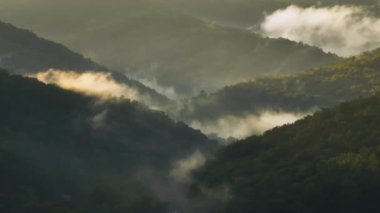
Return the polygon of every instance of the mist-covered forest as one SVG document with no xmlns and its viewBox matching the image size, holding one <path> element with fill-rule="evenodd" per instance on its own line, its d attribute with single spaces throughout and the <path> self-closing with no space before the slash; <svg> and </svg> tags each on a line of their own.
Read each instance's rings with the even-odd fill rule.
<svg viewBox="0 0 380 213">
<path fill-rule="evenodd" d="M 196 180 L 191 189 L 192 196 L 202 196 L 203 187 L 214 189 L 227 185 L 230 197 L 224 204 L 223 208 L 215 211 L 226 212 L 376 212 L 379 204 L 376 199 L 379 195 L 379 128 L 379 95 L 361 99 L 341 104 L 331 109 L 325 109 L 293 124 L 272 129 L 261 136 L 253 136 L 225 147 L 220 150 L 207 162 L 205 167 L 196 172 Z"/>
<path fill-rule="evenodd" d="M 82 0 L 1 0 L 0 5 L 0 212 L 14 213 L 257 213 L 378 212 L 380 157 L 380 1 L 337 0 L 331 1 L 301 0 L 116 0 L 104 1 Z"/>
</svg>

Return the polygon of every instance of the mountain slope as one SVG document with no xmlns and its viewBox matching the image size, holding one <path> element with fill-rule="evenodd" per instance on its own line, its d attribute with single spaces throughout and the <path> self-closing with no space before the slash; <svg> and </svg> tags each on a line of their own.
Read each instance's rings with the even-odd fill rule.
<svg viewBox="0 0 380 213">
<path fill-rule="evenodd" d="M 39 71 L 52 68 L 56 69 L 75 70 L 81 71 L 88 70 L 106 70 L 106 68 L 95 63 L 90 60 L 85 58 L 79 54 L 73 52 L 62 45 L 40 38 L 32 32 L 14 27 L 12 25 L 0 22 L 0 66 L 6 69 L 17 71 L 21 73 L 24 72 Z"/>
<path fill-rule="evenodd" d="M 259 76 L 297 71 L 306 69 L 330 63 L 337 60 L 337 56 L 324 53 L 320 49 L 285 40 L 267 39 L 243 29 L 227 28 L 206 20 L 183 13 L 169 4 L 158 1 L 128 1 L 100 2 L 94 3 L 88 0 L 58 2 L 50 3 L 50 1 L 40 0 L 41 8 L 36 4 L 30 4 L 22 7 L 10 8 L 13 14 L 3 15 L 5 20 L 33 30 L 46 37 L 60 42 L 102 64 L 110 68 L 123 71 L 130 76 L 167 89 L 174 89 L 180 96 L 197 94 L 203 89 L 208 91 L 218 89 L 226 85 Z M 75 7 L 80 12 L 68 17 L 62 8 L 70 9 Z M 46 20 L 45 15 L 42 19 L 41 14 L 54 14 L 51 20 Z M 24 20 L 24 14 L 29 14 L 33 19 Z M 54 22 L 60 23 L 71 31 L 65 30 Z M 92 4 L 92 8 L 82 6 Z M 85 20 L 80 23 L 76 20 Z"/>
<path fill-rule="evenodd" d="M 379 206 L 376 199 L 380 194 L 380 171 L 379 167 L 380 135 L 379 127 L 380 123 L 380 95 L 368 98 L 364 98 L 342 104 L 332 109 L 325 109 L 294 124 L 276 128 L 267 132 L 262 136 L 254 136 L 230 145 L 220 150 L 197 175 L 198 181 L 192 189 L 193 197 L 200 194 L 204 186 L 211 188 L 228 187 L 231 199 L 225 203 L 224 208 L 219 212 L 256 212 L 260 213 L 269 212 L 359 212 L 376 212 Z"/>
<path fill-rule="evenodd" d="M 4 71 L 0 71 L 0 99 L 2 103 L 0 107 L 0 168 L 1 172 L 0 207 L 1 212 L 25 212 L 26 210 L 36 212 L 118 212 L 122 211 L 133 212 L 163 212 L 165 199 L 157 196 L 150 190 L 148 181 L 143 181 L 145 171 L 151 171 L 156 179 L 165 178 L 172 168 L 174 162 L 197 151 L 205 153 L 217 145 L 199 132 L 191 129 L 181 123 L 175 123 L 162 113 L 149 110 L 137 103 L 118 100 L 102 101 L 40 83 L 36 80 L 10 75 Z"/>
<path fill-rule="evenodd" d="M 180 95 L 193 95 L 203 89 L 208 91 L 217 89 L 227 84 L 235 83 L 244 79 L 305 69 L 333 62 L 339 58 L 334 55 L 323 53 L 320 49 L 284 40 L 267 39 L 243 30 L 225 28 L 210 22 L 169 10 L 148 10 L 102 28 L 89 28 L 85 33 L 87 37 L 78 36 L 76 41 L 71 41 L 68 45 L 74 47 L 79 51 L 94 56 L 93 59 L 114 69 L 122 70 L 138 79 L 143 79 L 156 83 L 162 87 L 172 88 Z M 108 39 L 113 36 L 114 42 L 100 42 Z"/>
<path fill-rule="evenodd" d="M 157 107 L 163 108 L 170 104 L 170 100 L 165 96 L 135 80 L 129 78 L 118 72 L 110 72 L 106 67 L 99 65 L 77 53 L 74 52 L 62 45 L 39 37 L 31 31 L 20 29 L 12 25 L 0 22 L 0 67 L 10 70 L 14 73 L 25 74 L 34 74 L 52 69 L 60 72 L 65 71 L 71 71 L 79 73 L 90 72 L 97 73 L 101 72 L 112 73 L 112 79 L 121 85 L 125 85 L 138 91 L 141 96 L 146 96 L 149 101 L 145 101 L 144 104 Z"/>
<path fill-rule="evenodd" d="M 338 63 L 310 70 L 302 73 L 279 77 L 258 78 L 258 79 L 226 87 L 218 92 L 210 94 L 204 94 L 190 100 L 184 104 L 184 108 L 180 117 L 191 120 L 213 120 L 227 115 L 238 116 L 243 116 L 249 114 L 257 114 L 267 110 L 291 112 L 301 112 L 308 111 L 316 107 L 325 107 L 334 105 L 340 102 L 362 96 L 367 96 L 375 94 L 380 88 L 380 49 L 366 53 L 360 56 L 349 58 Z"/>
</svg>

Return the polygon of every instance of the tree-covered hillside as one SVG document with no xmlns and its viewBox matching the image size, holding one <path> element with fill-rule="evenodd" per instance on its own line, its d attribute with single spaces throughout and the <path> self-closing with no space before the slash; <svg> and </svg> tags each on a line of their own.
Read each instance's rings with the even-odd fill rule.
<svg viewBox="0 0 380 213">
<path fill-rule="evenodd" d="M 0 22 L 0 67 L 10 70 L 14 73 L 25 74 L 30 74 L 45 71 L 50 69 L 62 71 L 73 71 L 78 73 L 87 72 L 110 72 L 106 67 L 99 65 L 77 53 L 74 52 L 62 45 L 39 37 L 31 31 L 20 29 L 10 24 Z M 112 74 L 112 78 L 122 85 L 125 85 L 138 91 L 140 95 L 148 97 L 149 103 L 146 102 L 143 104 L 159 106 L 161 108 L 165 107 L 171 102 L 168 98 L 154 90 L 135 80 L 131 79 L 121 73 L 113 71 Z"/>
<path fill-rule="evenodd" d="M 197 151 L 206 153 L 217 145 L 198 131 L 193 130 L 182 123 L 175 123 L 162 113 L 149 110 L 137 103 L 115 99 L 106 101 L 84 96 L 49 85 L 45 85 L 35 80 L 9 74 L 2 70 L 0 74 L 0 171 L 0 212 L 31 212 L 35 213 L 52 212 L 100 212 L 104 213 L 119 212 L 166 212 L 167 207 L 165 198 L 156 196 L 148 187 L 150 183 L 143 181 L 144 174 L 152 179 L 165 178 L 176 161 Z"/>
<path fill-rule="evenodd" d="M 240 116 L 259 113 L 266 110 L 294 112 L 307 111 L 316 107 L 323 107 L 332 106 L 340 102 L 362 96 L 369 96 L 374 94 L 380 90 L 380 49 L 344 60 L 335 64 L 313 69 L 302 73 L 288 75 L 281 77 L 275 77 L 261 78 L 226 87 L 218 92 L 210 94 L 204 93 L 184 103 L 184 107 L 179 116 L 188 120 L 213 120 L 227 115 Z"/>
<path fill-rule="evenodd" d="M 6 69 L 22 72 L 27 72 L 44 70 L 52 68 L 59 69 L 84 71 L 82 70 L 106 70 L 106 68 L 95 63 L 79 54 L 73 52 L 62 45 L 41 38 L 32 32 L 18 28 L 6 23 L 0 22 L 0 66 Z"/>
<path fill-rule="evenodd" d="M 130 75 L 156 83 L 163 87 L 172 88 L 180 95 L 193 95 L 203 89 L 208 91 L 218 89 L 226 85 L 259 76 L 273 75 L 298 71 L 330 63 L 335 61 L 339 58 L 332 54 L 327 54 L 317 48 L 281 39 L 267 39 L 245 30 L 226 28 L 211 22 L 183 14 L 176 11 L 159 8 L 149 10 L 128 16 L 102 28 L 86 28 L 85 36 L 78 35 L 77 39 L 67 44 L 76 50 L 85 53 L 94 53 L 93 59 L 112 68 L 123 70 Z M 101 42 L 107 40 L 112 37 L 114 42 Z"/>
<path fill-rule="evenodd" d="M 281 39 L 268 39 L 252 33 L 248 30 L 224 27 L 214 22 L 188 13 L 166 1 L 147 0 L 141 1 L 126 1 L 114 0 L 95 3 L 91 0 L 68 0 L 61 2 L 46 0 L 40 0 L 36 3 L 24 3 L 20 6 L 14 6 L 14 3 L 3 3 L 5 7 L 11 5 L 5 14 L 0 15 L 3 19 L 15 24 L 32 30 L 45 37 L 62 43 L 73 49 L 110 68 L 124 71 L 127 75 L 148 81 L 153 85 L 175 90 L 180 96 L 197 94 L 202 89 L 209 91 L 218 89 L 226 85 L 235 83 L 258 76 L 299 71 L 326 64 L 338 60 L 337 56 L 324 53 L 321 49 Z M 66 14 L 72 8 L 76 8 L 77 13 Z M 34 19 L 25 19 L 28 15 Z M 87 7 L 82 5 L 92 5 Z"/>
<path fill-rule="evenodd" d="M 213 159 L 209 160 L 205 167 L 196 173 L 197 181 L 192 188 L 191 195 L 196 197 L 211 189 L 216 190 L 221 187 L 229 189 L 229 200 L 221 206 L 220 212 L 232 212 L 237 213 L 246 212 L 269 213 L 295 212 L 303 213 L 307 212 L 314 213 L 321 212 L 332 213 L 343 212 L 354 213 L 358 212 L 369 213 L 376 213 L 380 207 L 377 199 L 380 195 L 380 95 L 364 98 L 341 104 L 335 108 L 322 110 L 294 124 L 276 128 L 267 132 L 261 136 L 254 136 L 230 145 L 218 151 Z"/>
</svg>

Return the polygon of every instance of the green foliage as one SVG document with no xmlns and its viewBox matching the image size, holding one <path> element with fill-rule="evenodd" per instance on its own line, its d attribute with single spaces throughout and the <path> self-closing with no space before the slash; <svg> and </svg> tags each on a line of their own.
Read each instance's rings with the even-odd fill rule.
<svg viewBox="0 0 380 213">
<path fill-rule="evenodd" d="M 201 120 L 206 119 L 213 119 L 227 115 L 244 115 L 248 113 L 254 114 L 264 110 L 283 111 L 293 112 L 302 111 L 307 111 L 316 107 L 325 107 L 332 106 L 343 101 L 362 96 L 369 96 L 374 94 L 380 90 L 380 49 L 366 53 L 360 56 L 349 58 L 338 63 L 323 67 L 314 69 L 301 73 L 288 75 L 281 77 L 274 77 L 260 78 L 253 81 L 246 82 L 227 87 L 215 93 L 196 97 L 190 100 L 185 104 L 180 116 L 190 120 L 193 119 Z"/>
<path fill-rule="evenodd" d="M 267 132 L 262 136 L 254 136 L 230 145 L 216 153 L 215 159 L 209 160 L 206 166 L 199 171 L 196 177 L 198 186 L 206 186 L 212 188 L 217 188 L 225 185 L 229 185 L 232 198 L 228 203 L 224 212 L 256 212 L 260 213 L 297 212 L 377 212 L 379 207 L 377 199 L 380 195 L 380 133 L 379 129 L 380 121 L 380 94 L 369 98 L 363 98 L 350 102 L 341 104 L 335 108 L 323 110 L 294 124 L 276 128 Z"/>
<path fill-rule="evenodd" d="M 146 182 L 135 180 L 136 173 L 141 170 L 152 170 L 158 179 L 166 175 L 176 159 L 191 154 L 197 150 L 204 152 L 212 149 L 217 145 L 199 132 L 191 129 L 182 123 L 175 123 L 162 113 L 149 110 L 137 103 L 118 100 L 102 102 L 94 98 L 84 96 L 52 86 L 45 85 L 35 80 L 7 74 L 5 71 L 0 71 L 0 189 L 0 212 L 97 212 L 101 213 L 136 212 L 164 212 L 167 206 L 148 189 Z"/>
</svg>

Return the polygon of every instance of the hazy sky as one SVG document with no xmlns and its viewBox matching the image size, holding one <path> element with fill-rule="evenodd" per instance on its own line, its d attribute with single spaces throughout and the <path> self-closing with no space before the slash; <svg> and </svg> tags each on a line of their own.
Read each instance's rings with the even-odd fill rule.
<svg viewBox="0 0 380 213">
<path fill-rule="evenodd" d="M 105 1 L 89 0 L 4 0 L 0 0 L 0 19 L 4 21 L 9 22 L 21 27 L 33 30 L 43 36 L 64 42 L 77 33 L 83 28 L 92 27 L 100 27 L 103 25 L 108 25 L 115 21 L 140 12 L 151 7 L 158 7 L 153 5 L 154 0 L 109 0 Z"/>
</svg>

